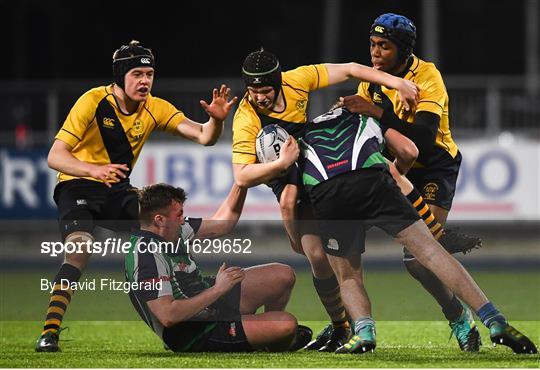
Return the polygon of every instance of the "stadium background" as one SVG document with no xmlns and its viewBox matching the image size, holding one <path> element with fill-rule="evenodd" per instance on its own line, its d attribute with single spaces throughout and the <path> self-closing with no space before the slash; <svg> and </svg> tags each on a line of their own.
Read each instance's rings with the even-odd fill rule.
<svg viewBox="0 0 540 370">
<path fill-rule="evenodd" d="M 3 54 L 0 96 L 0 218 L 1 320 L 42 320 L 48 294 L 39 291 L 39 278 L 51 278 L 62 258 L 42 255 L 38 249 L 42 240 L 59 240 L 52 194 L 56 174 L 46 167 L 46 155 L 54 136 L 74 102 L 86 89 L 111 82 L 111 52 L 134 38 L 155 51 L 157 68 L 153 94 L 170 100 L 189 117 L 202 121 L 207 117 L 197 101 L 210 98 L 211 88 L 225 82 L 241 98 L 240 66 L 246 54 L 262 46 L 278 55 L 284 69 L 312 63 L 353 61 L 370 65 L 368 31 L 374 17 L 389 11 L 408 15 L 418 26 L 416 56 L 437 63 L 449 91 L 452 133 L 465 156 L 449 225 L 484 237 L 484 247 L 460 259 L 515 320 L 540 320 L 540 94 L 540 6 L 537 0 L 503 2 L 458 0 L 449 2 L 427 0 L 362 2 L 350 0 L 206 3 L 190 2 L 73 2 L 53 0 L 43 3 L 22 0 L 0 3 L 0 12 L 7 21 L 2 22 Z M 163 181 L 185 188 L 188 192 L 187 213 L 196 216 L 211 215 L 226 194 L 233 179 L 230 169 L 231 113 L 221 142 L 214 147 L 201 147 L 156 132 L 144 148 L 132 178 L 135 185 Z M 253 252 L 250 256 L 200 255 L 205 270 L 211 273 L 222 259 L 244 265 L 275 260 L 291 264 L 299 271 L 299 281 L 291 308 L 303 320 L 324 320 L 318 304 L 304 306 L 307 299 L 316 301 L 309 279 L 307 260 L 290 251 L 272 194 L 263 186 L 251 190 L 238 233 L 253 239 Z M 377 317 L 381 320 L 439 320 L 441 316 L 434 303 L 402 269 L 400 247 L 376 231 L 369 235 L 366 269 Z M 78 294 L 66 318 L 70 320 L 103 320 L 102 299 L 110 302 L 106 319 L 135 319 L 124 293 Z M 338 96 L 355 93 L 355 83 L 316 92 L 310 100 L 310 117 L 324 112 Z M 93 257 L 87 276 L 121 276 L 122 256 Z M 12 284 L 24 284 L 24 293 L 13 294 Z M 498 294 L 502 288 L 512 293 Z"/>
</svg>

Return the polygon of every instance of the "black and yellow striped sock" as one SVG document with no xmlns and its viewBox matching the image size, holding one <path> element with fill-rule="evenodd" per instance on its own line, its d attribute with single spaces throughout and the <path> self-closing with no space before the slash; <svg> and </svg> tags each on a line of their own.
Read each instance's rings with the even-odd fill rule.
<svg viewBox="0 0 540 370">
<path fill-rule="evenodd" d="M 81 271 L 70 264 L 64 263 L 58 272 L 54 280 L 54 285 L 53 292 L 51 296 L 43 329 L 42 334 L 43 335 L 48 332 L 57 333 L 59 330 L 68 305 L 69 305 L 73 291 L 65 283 L 66 281 L 73 282 L 77 282 L 81 276 Z M 62 286 L 61 282 L 65 282 Z"/>
<path fill-rule="evenodd" d="M 444 229 L 440 223 L 436 221 L 434 216 L 429 207 L 425 202 L 423 198 L 417 190 L 414 187 L 413 190 L 406 196 L 418 213 L 428 227 L 433 236 L 437 240 L 443 235 Z"/>
<path fill-rule="evenodd" d="M 329 278 L 323 279 L 319 279 L 313 276 L 313 280 L 314 286 L 318 295 L 335 328 L 340 326 L 347 327 L 349 326 L 347 313 L 341 298 L 339 284 L 334 274 Z"/>
</svg>

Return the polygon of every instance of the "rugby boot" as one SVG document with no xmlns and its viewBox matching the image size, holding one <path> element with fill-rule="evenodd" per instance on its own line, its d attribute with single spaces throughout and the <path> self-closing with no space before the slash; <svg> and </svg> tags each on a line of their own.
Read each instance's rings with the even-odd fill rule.
<svg viewBox="0 0 540 370">
<path fill-rule="evenodd" d="M 334 324 L 330 323 L 317 335 L 316 339 L 313 340 L 307 344 L 304 348 L 306 350 L 318 350 L 322 348 L 329 341 L 333 331 L 333 325 Z"/>
<path fill-rule="evenodd" d="M 482 246 L 482 242 L 481 238 L 457 232 L 457 230 L 451 229 L 445 229 L 444 233 L 437 241 L 451 254 L 460 252 L 464 254 L 470 252 L 474 249 L 478 249 Z"/>
<path fill-rule="evenodd" d="M 312 331 L 309 327 L 302 325 L 298 325 L 294 342 L 289 349 L 289 351 L 296 351 L 300 349 L 305 347 L 311 340 L 313 335 Z"/>
<path fill-rule="evenodd" d="M 60 350 L 58 345 L 59 337 L 59 333 L 49 331 L 44 334 L 40 336 L 36 342 L 35 349 L 36 352 L 59 352 Z"/>
<path fill-rule="evenodd" d="M 517 354 L 534 354 L 538 353 L 536 346 L 529 338 L 507 323 L 495 321 L 489 326 L 490 338 L 494 346 L 500 344 L 509 347 Z"/>
<path fill-rule="evenodd" d="M 335 352 L 337 348 L 341 347 L 348 341 L 351 336 L 351 330 L 349 326 L 346 327 L 340 326 L 338 327 L 334 327 L 329 340 L 319 350 L 319 352 Z"/>
<path fill-rule="evenodd" d="M 481 345 L 481 340 L 479 332 L 470 310 L 467 306 L 464 306 L 463 312 L 459 318 L 453 321 L 449 321 L 449 325 L 451 329 L 450 337 L 455 336 L 459 346 L 462 351 L 471 352 L 478 352 Z"/>
<path fill-rule="evenodd" d="M 342 346 L 338 348 L 335 352 L 339 354 L 348 353 L 364 353 L 369 351 L 373 352 L 376 347 L 376 333 L 374 325 L 370 324 L 367 324 L 356 334 L 352 336 L 350 340 Z"/>
</svg>

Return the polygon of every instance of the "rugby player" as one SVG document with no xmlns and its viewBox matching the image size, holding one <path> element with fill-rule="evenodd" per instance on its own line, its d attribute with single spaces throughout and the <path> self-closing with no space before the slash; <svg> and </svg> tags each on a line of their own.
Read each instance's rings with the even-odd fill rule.
<svg viewBox="0 0 540 370">
<path fill-rule="evenodd" d="M 298 230 L 294 222 L 297 218 L 297 199 L 299 199 L 298 212 L 300 219 L 309 219 L 309 209 L 306 205 L 299 187 L 301 183 L 296 165 L 291 166 L 295 158 L 267 163 L 257 163 L 255 147 L 256 135 L 263 126 L 276 123 L 285 129 L 295 138 L 301 137 L 307 117 L 307 106 L 310 92 L 354 78 L 387 86 L 396 90 L 404 106 L 411 108 L 416 104 L 417 89 L 413 83 L 356 63 L 306 65 L 283 73 L 278 59 L 268 51 L 261 50 L 249 54 L 243 63 L 242 74 L 247 90 L 235 114 L 233 124 L 233 153 L 232 158 L 235 181 L 239 186 L 250 187 L 265 183 L 271 187 L 280 205 L 282 218 L 293 248 L 297 253 L 305 254 L 311 265 L 314 285 L 318 295 L 333 323 L 325 331 L 326 335 L 308 346 L 309 349 L 320 349 L 333 352 L 350 334 L 349 324 L 339 293 L 338 283 L 326 257 L 319 238 L 307 230 Z M 292 154 L 299 153 L 294 140 L 290 139 L 282 148 Z"/>
<path fill-rule="evenodd" d="M 343 99 L 343 103 L 351 111 L 375 118 L 380 121 L 382 129 L 392 128 L 407 136 L 415 143 L 419 151 L 418 159 L 405 178 L 394 176 L 402 191 L 418 211 L 436 239 L 446 248 L 445 239 L 456 235 L 443 235 L 443 228 L 452 205 L 461 159 L 461 154 L 451 135 L 449 116 L 449 98 L 441 75 L 434 64 L 422 60 L 413 54 L 416 37 L 416 27 L 409 19 L 401 15 L 389 13 L 382 15 L 375 19 L 370 32 L 370 46 L 371 60 L 374 68 L 416 83 L 420 87 L 418 104 L 414 110 L 405 110 L 396 93 L 384 86 L 367 82 L 360 83 L 357 94 Z M 462 351 L 478 351 L 481 342 L 479 333 L 469 308 L 461 303 L 454 293 L 442 284 L 440 280 L 424 266 L 418 262 L 410 252 L 404 249 L 403 261 L 408 271 L 438 302 Z M 479 239 L 460 234 L 461 243 L 450 242 L 455 248 L 447 250 L 452 253 L 465 252 L 481 244 Z"/>
<path fill-rule="evenodd" d="M 389 172 L 387 163 L 381 152 L 381 147 L 385 141 L 396 157 L 395 163 L 405 174 L 414 162 L 414 156 L 401 156 L 403 151 L 414 152 L 414 143 L 390 127 L 383 133 L 377 121 L 369 117 L 351 113 L 344 108 L 338 108 L 315 119 L 306 126 L 306 132 L 302 140 L 303 166 L 303 182 L 308 193 L 321 235 L 329 243 L 323 243 L 329 261 L 337 276 L 345 308 L 353 320 L 355 333 L 348 343 L 337 349 L 336 353 L 363 353 L 376 347 L 375 323 L 371 315 L 371 305 L 364 287 L 361 255 L 364 251 L 365 233 L 371 226 L 377 226 L 403 244 L 417 261 L 432 273 L 455 294 L 472 308 L 489 331 L 491 342 L 509 347 L 516 353 L 537 353 L 536 346 L 524 335 L 508 324 L 505 317 L 488 299 L 461 264 L 437 242 L 415 209 L 401 192 Z M 341 135 L 334 135 L 338 125 Z"/>
<path fill-rule="evenodd" d="M 93 240 L 92 232 L 97 224 L 118 231 L 128 231 L 138 226 L 138 205 L 137 196 L 129 182 L 129 176 L 144 144 L 153 130 L 160 130 L 181 136 L 202 145 L 213 145 L 218 139 L 223 129 L 223 123 L 236 99 L 228 101 L 230 90 L 224 85 L 214 90 L 211 104 L 201 101 L 202 106 L 210 117 L 207 123 L 199 123 L 191 120 L 169 102 L 151 95 L 155 69 L 155 60 L 152 51 L 141 46 L 138 41 L 132 41 L 127 45 L 122 46 L 113 53 L 113 84 L 94 88 L 82 95 L 74 105 L 56 137 L 48 156 L 48 165 L 59 172 L 57 185 L 54 192 L 54 199 L 58 207 L 60 231 L 65 242 L 84 243 Z M 50 299 L 43 330 L 34 347 L 39 352 L 55 352 L 59 350 L 58 343 L 61 323 L 73 292 L 69 289 L 61 289 L 60 281 L 78 282 L 91 256 L 87 253 L 66 253 L 64 261 L 54 279 L 55 288 Z"/>
<path fill-rule="evenodd" d="M 160 281 L 163 285 L 159 288 L 131 290 L 129 294 L 132 302 L 140 316 L 161 339 L 168 348 L 176 352 L 243 352 L 255 350 L 286 351 L 299 349 L 311 339 L 311 330 L 298 325 L 294 316 L 284 311 L 295 282 L 295 275 L 290 266 L 274 263 L 246 268 L 221 266 L 215 277 L 203 276 L 188 248 L 193 239 L 215 238 L 230 232 L 239 219 L 247 191 L 234 185 L 226 199 L 211 218 L 184 218 L 184 205 L 186 198 L 184 190 L 165 184 L 155 184 L 144 188 L 139 192 L 141 229 L 133 235 L 131 249 L 125 260 L 126 278 L 128 282 L 139 283 Z M 151 244 L 163 247 L 152 252 L 146 247 Z M 256 314 L 257 309 L 264 306 L 265 313 Z"/>
</svg>

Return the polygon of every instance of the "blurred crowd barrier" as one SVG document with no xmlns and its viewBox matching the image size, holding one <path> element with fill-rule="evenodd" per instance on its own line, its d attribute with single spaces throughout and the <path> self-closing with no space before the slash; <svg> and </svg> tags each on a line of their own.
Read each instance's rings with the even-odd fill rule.
<svg viewBox="0 0 540 370">
<path fill-rule="evenodd" d="M 540 222 L 540 142 L 504 134 L 496 139 L 458 140 L 458 144 L 463 155 L 463 160 L 450 219 L 456 221 L 523 221 Z M 212 147 L 194 145 L 183 140 L 178 142 L 151 142 L 146 144 L 131 176 L 132 184 L 138 187 L 158 182 L 163 182 L 184 188 L 189 195 L 185 213 L 200 217 L 212 215 L 227 195 L 233 182 L 230 144 L 222 143 Z M 43 146 L 35 149 L 0 149 L 0 219 L 8 220 L 19 219 L 55 219 L 56 209 L 52 198 L 57 173 L 47 167 L 46 159 L 48 147 Z M 280 214 L 275 197 L 267 186 L 261 185 L 249 190 L 242 218 L 248 220 L 280 220 Z"/>
</svg>

